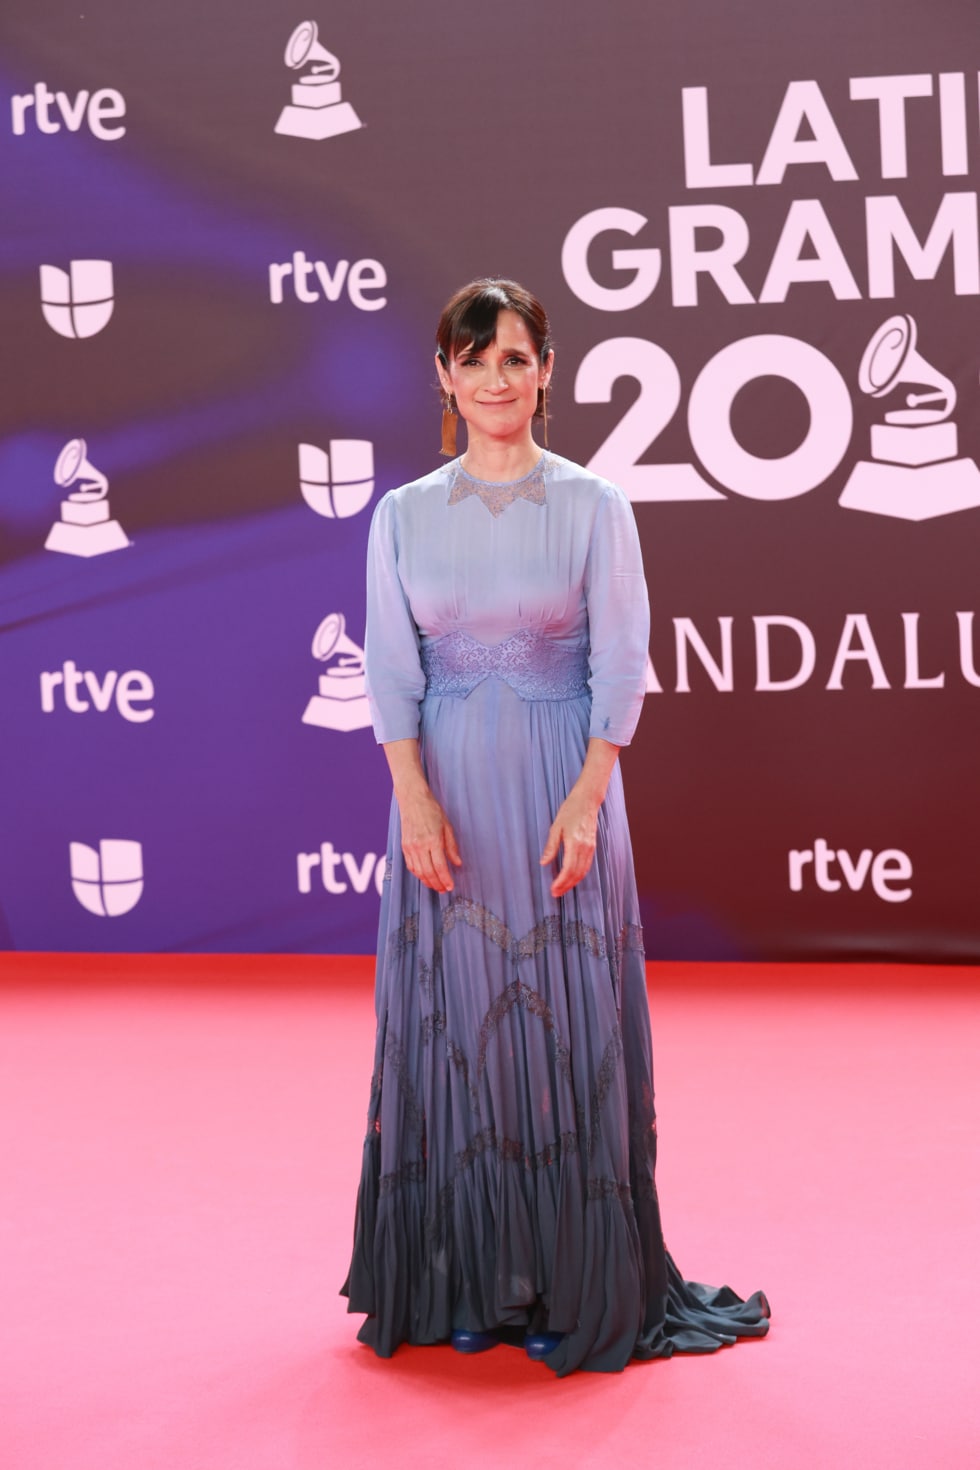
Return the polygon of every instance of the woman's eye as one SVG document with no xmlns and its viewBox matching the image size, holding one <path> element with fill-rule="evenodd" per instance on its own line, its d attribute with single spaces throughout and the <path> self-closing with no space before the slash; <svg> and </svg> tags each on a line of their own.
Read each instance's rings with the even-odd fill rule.
<svg viewBox="0 0 980 1470">
<path fill-rule="evenodd" d="M 528 360 L 521 356 L 517 355 L 511 355 L 505 361 L 505 366 L 526 366 Z M 483 365 L 483 360 L 478 357 L 469 357 L 467 358 L 458 360 L 463 367 L 475 367 Z"/>
</svg>

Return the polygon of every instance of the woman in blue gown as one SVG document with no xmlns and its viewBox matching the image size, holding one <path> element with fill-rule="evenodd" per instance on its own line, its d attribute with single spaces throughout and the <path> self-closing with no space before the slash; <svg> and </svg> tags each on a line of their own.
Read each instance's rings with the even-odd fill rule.
<svg viewBox="0 0 980 1470">
<path fill-rule="evenodd" d="M 546 314 L 536 299 L 513 281 L 483 279 L 456 292 L 440 319 L 436 362 L 450 424 L 456 414 L 468 424 L 466 454 L 379 501 L 370 533 L 365 658 L 374 729 L 389 761 L 394 785 L 377 963 L 377 1044 L 347 1297 L 350 1311 L 368 1314 L 358 1337 L 386 1357 L 400 1344 L 451 1341 L 463 1352 L 519 1341 L 557 1372 L 621 1370 L 629 1360 L 708 1350 L 768 1330 L 767 1300 L 682 1281 L 664 1247 L 655 1182 L 656 1133 L 644 953 L 618 753 L 632 736 L 643 703 L 648 639 L 647 593 L 632 509 L 620 489 L 534 443 L 532 421 L 543 413 L 554 360 Z"/>
</svg>

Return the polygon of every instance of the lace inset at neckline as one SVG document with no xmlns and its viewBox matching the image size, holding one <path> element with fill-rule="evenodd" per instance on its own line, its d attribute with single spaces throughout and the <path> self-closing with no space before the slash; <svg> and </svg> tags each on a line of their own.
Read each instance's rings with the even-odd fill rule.
<svg viewBox="0 0 980 1470">
<path fill-rule="evenodd" d="M 478 497 L 495 518 L 517 499 L 523 499 L 537 505 L 544 505 L 546 501 L 546 472 L 554 462 L 547 453 L 542 453 L 541 458 L 529 473 L 514 482 L 487 482 L 470 475 L 457 460 L 447 467 L 447 472 L 450 477 L 450 491 L 447 505 L 455 505 L 473 495 Z"/>
</svg>

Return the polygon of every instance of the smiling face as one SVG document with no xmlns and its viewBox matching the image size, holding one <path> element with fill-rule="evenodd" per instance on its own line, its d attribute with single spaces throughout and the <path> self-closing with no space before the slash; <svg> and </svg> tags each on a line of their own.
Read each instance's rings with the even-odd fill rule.
<svg viewBox="0 0 980 1470">
<path fill-rule="evenodd" d="M 467 423 L 470 433 L 498 440 L 515 440 L 527 434 L 537 407 L 539 390 L 546 387 L 551 377 L 553 352 L 541 363 L 526 323 L 517 312 L 506 308 L 499 311 L 496 321 L 496 336 L 481 351 L 473 350 L 472 343 L 465 344 L 443 365 L 437 354 L 436 364 L 443 390 L 454 395 L 459 413 Z"/>
</svg>

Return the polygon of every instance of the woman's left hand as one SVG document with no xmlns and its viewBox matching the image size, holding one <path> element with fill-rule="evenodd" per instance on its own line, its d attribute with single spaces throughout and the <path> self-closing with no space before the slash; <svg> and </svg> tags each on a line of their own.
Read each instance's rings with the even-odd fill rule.
<svg viewBox="0 0 980 1470">
<path fill-rule="evenodd" d="M 592 865 L 596 844 L 598 804 L 592 798 L 572 790 L 561 806 L 552 825 L 540 860 L 542 867 L 553 862 L 561 851 L 561 868 L 551 887 L 551 896 L 560 897 L 578 884 L 585 876 Z"/>
</svg>

